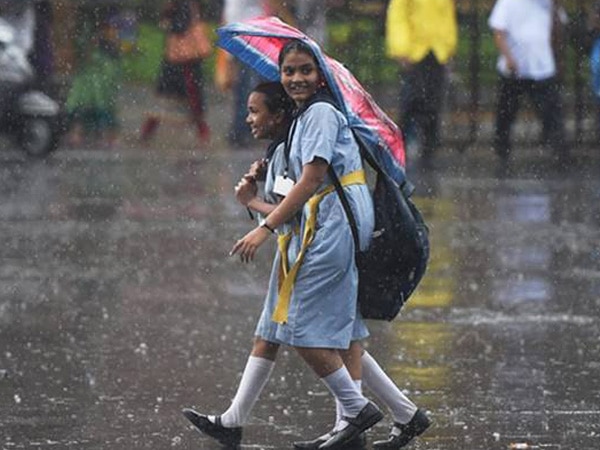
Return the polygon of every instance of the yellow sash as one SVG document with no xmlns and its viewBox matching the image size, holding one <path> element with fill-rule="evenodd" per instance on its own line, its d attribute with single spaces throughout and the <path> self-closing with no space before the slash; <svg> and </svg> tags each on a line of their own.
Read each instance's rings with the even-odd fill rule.
<svg viewBox="0 0 600 450">
<path fill-rule="evenodd" d="M 289 306 L 296 277 L 303 260 L 306 251 L 308 247 L 313 241 L 316 228 L 316 221 L 318 206 L 322 199 L 327 195 L 335 191 L 335 185 L 329 185 L 321 192 L 312 196 L 307 202 L 309 211 L 305 226 L 300 252 L 293 266 L 289 270 L 289 264 L 287 256 L 287 252 L 293 231 L 278 236 L 278 250 L 280 254 L 279 283 L 278 300 L 272 317 L 272 321 L 282 324 L 287 322 Z M 366 184 L 366 178 L 364 170 L 358 170 L 341 177 L 339 181 L 342 186 L 346 186 L 356 184 Z"/>
</svg>

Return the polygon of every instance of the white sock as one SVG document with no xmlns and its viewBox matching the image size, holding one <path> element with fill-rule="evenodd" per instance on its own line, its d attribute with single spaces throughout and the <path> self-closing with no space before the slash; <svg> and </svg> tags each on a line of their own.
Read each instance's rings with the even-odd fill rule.
<svg viewBox="0 0 600 450">
<path fill-rule="evenodd" d="M 417 410 L 417 406 L 407 397 L 405 396 L 379 365 L 375 359 L 365 350 L 361 358 L 363 383 L 377 398 L 389 408 L 395 422 L 406 424 L 411 420 Z"/>
<path fill-rule="evenodd" d="M 275 364 L 274 361 L 258 357 L 250 356 L 247 361 L 237 392 L 229 408 L 221 416 L 222 425 L 225 427 L 237 427 L 245 425 L 247 419 L 254 405 L 270 376 Z"/>
<path fill-rule="evenodd" d="M 334 430 L 338 430 L 343 416 L 348 414 L 344 414 L 344 411 L 341 403 L 336 397 L 335 401 L 336 405 L 336 418 L 335 425 L 333 429 Z M 354 383 L 360 392 L 362 393 L 362 380 L 358 379 L 359 380 L 353 380 Z"/>
<path fill-rule="evenodd" d="M 321 378 L 322 381 L 332 393 L 342 406 L 343 414 L 349 417 L 356 417 L 369 401 L 363 396 L 355 383 L 352 379 L 346 367 L 343 366 L 325 377 Z"/>
</svg>

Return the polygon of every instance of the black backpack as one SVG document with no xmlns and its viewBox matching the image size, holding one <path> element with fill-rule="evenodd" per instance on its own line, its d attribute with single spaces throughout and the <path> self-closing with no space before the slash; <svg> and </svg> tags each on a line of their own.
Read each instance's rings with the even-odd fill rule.
<svg viewBox="0 0 600 450">
<path fill-rule="evenodd" d="M 375 187 L 372 193 L 375 211 L 375 226 L 370 248 L 364 252 L 357 251 L 356 260 L 359 273 L 358 300 L 361 313 L 364 318 L 387 320 L 394 319 L 415 289 L 425 273 L 429 257 L 429 246 L 428 229 L 420 213 L 409 197 L 415 189 L 407 180 L 401 187 L 371 159 L 369 153 L 365 150 L 357 137 L 363 157 L 377 172 Z M 358 236 L 352 213 L 341 186 L 335 186 L 353 229 L 355 245 L 358 241 Z"/>
<path fill-rule="evenodd" d="M 353 129 L 354 136 L 359 146 L 362 158 L 376 171 L 376 182 L 372 193 L 375 211 L 375 226 L 370 248 L 363 252 L 359 251 L 358 229 L 351 208 L 337 176 L 330 165 L 328 173 L 336 189 L 349 221 L 357 251 L 356 262 L 359 274 L 358 300 L 361 313 L 364 318 L 390 321 L 395 318 L 424 275 L 429 258 L 429 246 L 428 229 L 420 213 L 410 198 L 415 188 L 407 180 L 399 186 L 381 167 L 366 148 L 366 144 Z M 338 108 L 332 98 L 326 95 L 318 95 L 302 108 L 302 112 L 315 102 L 327 102 Z M 288 157 L 294 129 L 293 125 L 286 146 L 286 158 Z"/>
</svg>

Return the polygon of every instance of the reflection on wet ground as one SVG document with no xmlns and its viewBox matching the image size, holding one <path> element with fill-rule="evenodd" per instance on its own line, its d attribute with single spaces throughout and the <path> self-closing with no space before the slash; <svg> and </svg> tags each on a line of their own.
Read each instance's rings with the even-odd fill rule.
<svg viewBox="0 0 600 450">
<path fill-rule="evenodd" d="M 6 153 L 0 163 L 0 405 L 0 446 L 4 449 L 37 448 L 118 449 L 215 448 L 214 444 L 190 429 L 179 411 L 185 405 L 207 412 L 222 412 L 233 395 L 246 359 L 265 286 L 272 247 L 262 251 L 256 264 L 245 266 L 227 255 L 233 241 L 251 226 L 246 211 L 236 205 L 231 194 L 235 181 L 260 150 L 183 153 L 88 151 L 60 151 L 47 161 L 31 161 Z M 600 169 L 597 157 L 586 155 L 571 167 L 557 168 L 534 152 L 522 155 L 511 172 L 497 173 L 494 160 L 483 150 L 479 153 L 440 155 L 433 170 L 412 166 L 408 170 L 417 186 L 417 200 L 431 228 L 432 257 L 428 274 L 400 318 L 390 323 L 372 323 L 368 348 L 412 399 L 430 411 L 436 425 L 412 448 L 446 450 L 506 449 L 510 443 L 525 442 L 547 449 L 598 449 L 600 444 Z M 244 434 L 244 448 L 289 449 L 292 441 L 326 431 L 334 418 L 333 402 L 324 388 L 293 352 L 284 352 Z M 370 442 L 387 434 L 388 420 L 384 420 L 369 433 Z"/>
</svg>

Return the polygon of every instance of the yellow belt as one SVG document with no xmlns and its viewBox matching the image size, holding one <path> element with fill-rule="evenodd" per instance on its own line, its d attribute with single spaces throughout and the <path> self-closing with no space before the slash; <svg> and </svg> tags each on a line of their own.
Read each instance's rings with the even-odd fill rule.
<svg viewBox="0 0 600 450">
<path fill-rule="evenodd" d="M 308 216 L 306 220 L 302 242 L 300 251 L 293 266 L 289 270 L 287 252 L 293 231 L 278 236 L 278 250 L 280 254 L 279 283 L 278 300 L 272 317 L 272 321 L 282 324 L 287 322 L 289 306 L 294 285 L 298 271 L 302 263 L 306 250 L 313 240 L 316 229 L 316 221 L 318 206 L 322 199 L 327 195 L 335 191 L 335 185 L 329 185 L 321 192 L 312 196 L 307 202 L 309 211 Z M 342 186 L 347 186 L 357 184 L 366 184 L 366 178 L 364 170 L 358 170 L 341 177 L 339 181 Z"/>
</svg>

